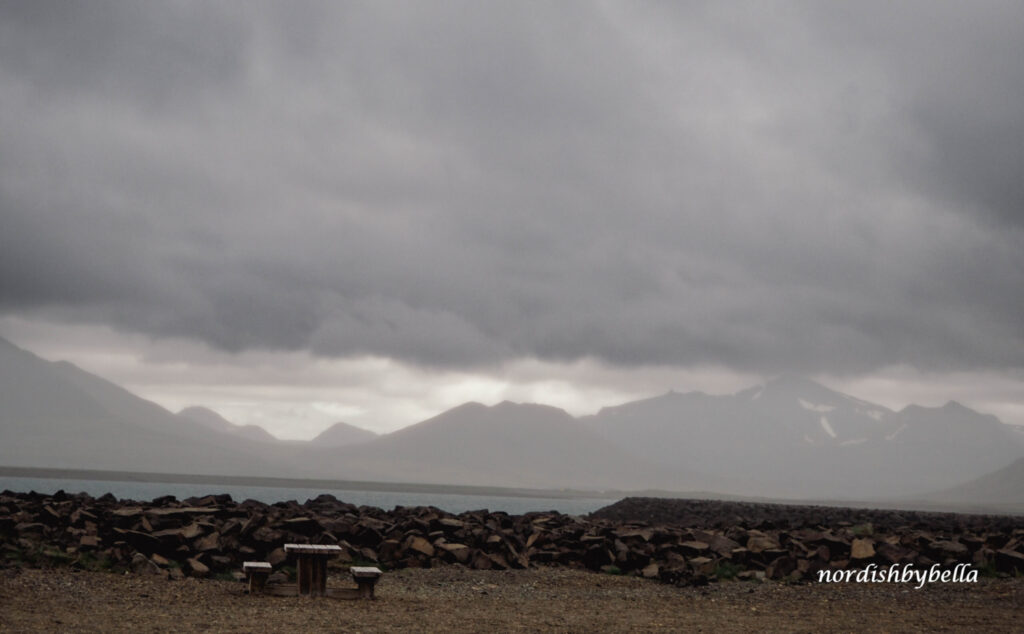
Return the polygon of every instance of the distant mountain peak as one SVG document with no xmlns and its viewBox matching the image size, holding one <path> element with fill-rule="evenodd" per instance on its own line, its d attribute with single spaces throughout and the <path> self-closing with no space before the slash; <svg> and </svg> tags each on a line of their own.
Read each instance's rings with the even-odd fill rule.
<svg viewBox="0 0 1024 634">
<path fill-rule="evenodd" d="M 312 442 L 315 443 L 333 446 L 345 446 L 369 441 L 378 437 L 377 433 L 343 422 L 337 422 L 326 429 L 314 438 Z"/>
<path fill-rule="evenodd" d="M 178 416 L 183 417 L 211 428 L 220 431 L 232 431 L 236 426 L 225 418 L 215 411 L 209 408 L 201 406 L 188 406 L 178 412 Z"/>
<path fill-rule="evenodd" d="M 177 415 L 217 431 L 233 434 L 239 434 L 261 442 L 277 440 L 275 436 L 259 425 L 254 424 L 238 425 L 228 420 L 212 409 L 201 406 L 190 406 L 182 409 Z"/>
<path fill-rule="evenodd" d="M 765 384 L 766 388 L 794 390 L 832 390 L 802 375 L 789 373 L 785 373 L 768 380 Z"/>
</svg>

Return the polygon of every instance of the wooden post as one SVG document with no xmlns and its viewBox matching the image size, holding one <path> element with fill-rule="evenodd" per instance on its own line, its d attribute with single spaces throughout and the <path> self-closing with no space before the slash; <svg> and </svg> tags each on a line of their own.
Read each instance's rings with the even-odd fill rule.
<svg viewBox="0 0 1024 634">
<path fill-rule="evenodd" d="M 306 595 L 310 594 L 311 588 L 311 556 L 304 553 L 297 554 L 297 576 L 298 590 L 300 595 Z"/>
<path fill-rule="evenodd" d="M 298 591 L 300 595 L 319 596 L 326 596 L 327 560 L 331 555 L 341 552 L 341 547 L 336 545 L 286 544 L 284 548 L 287 553 L 296 553 Z"/>
</svg>

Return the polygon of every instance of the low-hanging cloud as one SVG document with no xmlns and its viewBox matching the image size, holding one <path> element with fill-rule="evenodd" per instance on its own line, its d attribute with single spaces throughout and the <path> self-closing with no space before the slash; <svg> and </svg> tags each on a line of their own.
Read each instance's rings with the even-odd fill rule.
<svg viewBox="0 0 1024 634">
<path fill-rule="evenodd" d="M 1024 9 L 1018 3 L 884 5 L 556 4 L 320 4 L 175 5 L 0 3 L 0 223 L 0 311 L 105 325 L 158 337 L 189 337 L 225 350 L 306 349 L 323 356 L 380 355 L 428 366 L 471 367 L 521 358 L 567 361 L 590 358 L 623 365 L 723 365 L 742 371 L 858 372 L 897 364 L 940 370 L 1024 367 L 1021 149 L 1024 145 Z"/>
</svg>

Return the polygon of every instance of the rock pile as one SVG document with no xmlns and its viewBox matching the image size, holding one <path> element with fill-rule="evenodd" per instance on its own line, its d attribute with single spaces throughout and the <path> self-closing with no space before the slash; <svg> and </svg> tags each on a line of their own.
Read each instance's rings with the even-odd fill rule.
<svg viewBox="0 0 1024 634">
<path fill-rule="evenodd" d="M 1024 572 L 1024 528 L 1019 517 L 996 521 L 928 526 L 919 521 L 897 525 L 818 521 L 812 513 L 802 517 L 783 512 L 772 520 L 758 514 L 725 514 L 715 522 L 672 523 L 602 518 L 600 512 L 589 519 L 555 513 L 510 514 L 480 510 L 453 515 L 433 507 L 397 507 L 391 511 L 345 503 L 325 494 L 301 504 L 289 502 L 268 505 L 250 500 L 235 502 L 227 494 L 182 500 L 166 497 L 143 503 L 59 492 L 51 496 L 0 492 L 0 561 L 7 565 L 63 563 L 83 567 L 109 567 L 144 573 L 199 577 L 237 572 L 245 560 L 267 560 L 278 568 L 288 563 L 282 546 L 287 542 L 337 544 L 343 549 L 332 565 L 372 563 L 391 568 L 459 565 L 477 569 L 502 569 L 554 565 L 636 575 L 679 584 L 698 584 L 719 578 L 814 579 L 818 570 L 910 563 L 917 566 L 971 564 L 999 572 Z M 676 500 L 673 505 L 699 510 L 699 502 Z"/>
</svg>

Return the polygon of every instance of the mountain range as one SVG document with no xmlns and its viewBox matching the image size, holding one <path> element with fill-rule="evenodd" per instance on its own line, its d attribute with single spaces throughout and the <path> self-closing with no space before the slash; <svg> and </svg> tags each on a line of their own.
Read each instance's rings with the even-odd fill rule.
<svg viewBox="0 0 1024 634">
<path fill-rule="evenodd" d="M 46 361 L 0 338 L 0 466 L 49 467 L 221 475 L 261 476 L 588 490 L 699 492 L 785 499 L 887 500 L 911 497 L 954 500 L 983 499 L 995 504 L 1024 488 L 1024 435 L 994 418 L 952 402 L 934 409 L 912 405 L 896 411 L 842 394 L 799 376 L 783 376 L 730 396 L 674 392 L 601 410 L 595 415 L 575 418 L 558 408 L 534 404 L 464 404 L 415 425 L 382 435 L 339 422 L 311 441 L 282 441 L 255 425 L 239 426 L 198 405 L 174 414 L 70 363 Z"/>
</svg>

